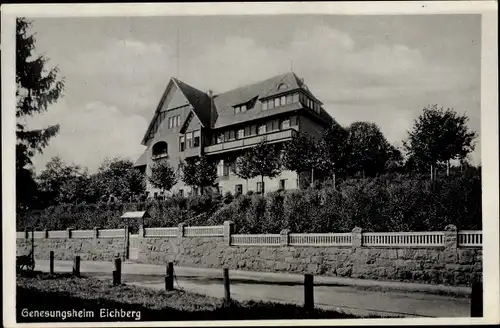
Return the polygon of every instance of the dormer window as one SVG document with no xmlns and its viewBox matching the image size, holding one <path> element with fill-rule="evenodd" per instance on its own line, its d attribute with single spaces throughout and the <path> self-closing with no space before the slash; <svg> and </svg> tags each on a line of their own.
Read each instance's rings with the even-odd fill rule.
<svg viewBox="0 0 500 328">
<path fill-rule="evenodd" d="M 278 86 L 278 90 L 284 90 L 288 88 L 288 86 L 286 84 L 282 83 Z"/>
</svg>

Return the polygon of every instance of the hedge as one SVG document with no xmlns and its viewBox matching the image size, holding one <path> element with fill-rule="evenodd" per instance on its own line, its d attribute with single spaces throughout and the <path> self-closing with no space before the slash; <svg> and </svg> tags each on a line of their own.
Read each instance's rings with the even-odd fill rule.
<svg viewBox="0 0 500 328">
<path fill-rule="evenodd" d="M 358 226 L 367 231 L 422 231 L 443 230 L 446 225 L 453 224 L 460 229 L 481 229 L 481 181 L 479 176 L 453 177 L 432 181 L 425 176 L 410 177 L 401 175 L 392 175 L 374 178 L 360 179 L 350 179 L 342 182 L 335 188 L 326 184 L 322 188 L 269 193 L 265 196 L 259 195 L 240 195 L 233 198 L 226 195 L 222 200 L 220 196 L 207 195 L 188 198 L 173 197 L 166 200 L 132 204 L 69 205 L 51 207 L 41 211 L 18 215 L 17 230 L 23 230 L 26 222 L 31 222 L 36 229 L 47 229 L 56 230 L 70 228 L 91 229 L 95 226 L 106 228 L 122 227 L 124 223 L 118 218 L 127 210 L 148 210 L 152 217 L 145 223 L 149 226 L 175 226 L 182 221 L 189 225 L 218 225 L 227 220 L 235 221 L 236 233 L 278 233 L 283 229 L 288 229 L 293 232 L 347 232 Z"/>
</svg>

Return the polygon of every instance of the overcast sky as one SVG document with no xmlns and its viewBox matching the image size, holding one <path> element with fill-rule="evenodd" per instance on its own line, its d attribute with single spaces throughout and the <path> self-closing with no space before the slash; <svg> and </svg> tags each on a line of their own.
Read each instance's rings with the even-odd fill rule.
<svg viewBox="0 0 500 328">
<path fill-rule="evenodd" d="M 66 81 L 65 96 L 49 108 L 47 114 L 34 116 L 28 122 L 31 127 L 44 127 L 58 122 L 61 126 L 60 134 L 51 140 L 43 155 L 37 155 L 34 161 L 38 173 L 52 156 L 60 156 L 65 162 L 86 166 L 93 172 L 105 157 L 127 157 L 134 160 L 145 150 L 140 142 L 169 79 L 177 74 L 177 27 L 179 31 L 179 78 L 203 91 L 210 89 L 217 93 L 289 71 L 293 59 L 293 70 L 304 79 L 309 88 L 324 104 L 325 109 L 341 124 L 346 126 L 357 120 L 376 122 L 390 142 L 399 146 L 424 106 L 435 103 L 470 116 L 469 126 L 480 135 L 480 86 L 481 22 L 479 15 L 373 16 L 299 16 L 232 16 L 124 18 L 34 18 L 32 31 L 36 33 L 36 50 L 50 58 L 49 65 L 58 65 Z M 478 137 L 476 150 L 471 156 L 474 164 L 480 163 L 480 145 Z"/>
</svg>

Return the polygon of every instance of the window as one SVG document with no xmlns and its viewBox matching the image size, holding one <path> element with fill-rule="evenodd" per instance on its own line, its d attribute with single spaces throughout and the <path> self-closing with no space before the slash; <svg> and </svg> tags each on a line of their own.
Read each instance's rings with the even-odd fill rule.
<svg viewBox="0 0 500 328">
<path fill-rule="evenodd" d="M 192 135 L 193 137 L 192 133 L 188 133 L 187 135 L 186 133 L 186 138 L 187 144 L 186 148 L 191 148 L 193 147 L 192 140 Z"/>
<path fill-rule="evenodd" d="M 242 112 L 241 111 L 241 107 L 240 106 L 236 106 L 235 109 L 235 114 Z"/>
<path fill-rule="evenodd" d="M 286 103 L 286 96 L 281 96 L 280 100 L 281 106 L 285 105 Z"/>
<path fill-rule="evenodd" d="M 299 95 L 298 93 L 294 93 L 292 99 L 293 97 L 293 103 L 295 103 L 299 102 Z"/>
<path fill-rule="evenodd" d="M 247 111 L 247 105 L 242 105 L 241 108 L 241 112 L 243 112 Z"/>
<path fill-rule="evenodd" d="M 263 193 L 264 191 L 264 186 L 262 182 L 257 182 L 257 192 L 259 193 Z"/>
<path fill-rule="evenodd" d="M 194 140 L 193 147 L 199 147 L 200 145 L 200 131 L 198 130 L 196 131 L 194 131 Z"/>
<path fill-rule="evenodd" d="M 280 98 L 275 98 L 274 101 L 274 107 L 279 107 L 280 105 Z"/>
<path fill-rule="evenodd" d="M 234 140 L 235 138 L 235 132 L 234 130 L 230 130 L 228 133 L 228 140 Z"/>
<path fill-rule="evenodd" d="M 180 126 L 181 124 L 180 115 L 176 116 L 176 126 Z"/>
<path fill-rule="evenodd" d="M 284 190 L 286 189 L 286 179 L 281 179 L 279 182 L 279 189 Z"/>
<path fill-rule="evenodd" d="M 239 129 L 237 133 L 237 138 L 240 139 L 244 138 L 244 129 Z"/>
<path fill-rule="evenodd" d="M 235 184 L 235 194 L 241 194 L 243 193 L 243 189 L 241 184 L 237 184 L 236 186 Z"/>
<path fill-rule="evenodd" d="M 286 119 L 282 121 L 281 124 L 281 129 L 286 129 L 290 128 L 290 120 L 288 119 Z"/>
<path fill-rule="evenodd" d="M 271 109 L 275 107 L 274 104 L 274 100 L 270 99 L 272 100 L 268 100 L 268 108 Z"/>
<path fill-rule="evenodd" d="M 217 138 L 217 143 L 223 143 L 224 141 L 224 134 L 222 133 L 220 133 Z"/>
<path fill-rule="evenodd" d="M 186 137 L 182 136 L 178 139 L 180 139 L 180 147 L 179 145 L 180 151 L 184 151 L 185 149 L 185 138 Z"/>
<path fill-rule="evenodd" d="M 286 104 L 292 104 L 294 102 L 293 99 L 293 94 L 288 94 L 286 97 Z"/>
<path fill-rule="evenodd" d="M 165 155 L 168 153 L 168 145 L 166 142 L 162 141 L 160 141 L 153 145 L 152 151 L 152 155 L 154 156 L 158 156 Z"/>
<path fill-rule="evenodd" d="M 270 103 L 266 100 L 262 102 L 262 108 L 263 110 L 267 110 L 268 108 L 268 104 Z"/>
<path fill-rule="evenodd" d="M 265 134 L 266 132 L 266 125 L 264 124 L 260 126 L 259 126 L 258 130 L 258 134 Z"/>
<path fill-rule="evenodd" d="M 288 87 L 286 84 L 282 83 L 278 86 L 278 90 L 281 90 L 289 88 Z"/>
</svg>

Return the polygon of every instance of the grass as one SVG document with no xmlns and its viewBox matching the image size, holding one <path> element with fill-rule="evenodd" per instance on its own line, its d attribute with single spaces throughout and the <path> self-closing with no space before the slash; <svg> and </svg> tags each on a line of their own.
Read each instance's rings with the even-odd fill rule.
<svg viewBox="0 0 500 328">
<path fill-rule="evenodd" d="M 176 290 L 170 292 L 125 285 L 113 286 L 110 282 L 88 277 L 75 278 L 68 274 L 51 274 L 39 272 L 17 274 L 17 322 L 47 322 L 62 321 L 62 318 L 52 318 L 28 317 L 20 315 L 23 309 L 46 311 L 61 310 L 88 310 L 94 313 L 94 319 L 73 317 L 64 321 L 134 321 L 134 317 L 121 319 L 100 317 L 100 309 L 132 311 L 140 311 L 140 321 L 211 320 L 238 320 L 277 319 L 345 319 L 359 318 L 353 315 L 329 310 L 317 309 L 309 311 L 298 305 L 266 302 L 238 302 L 234 301 L 226 302 L 220 299 L 198 294 Z"/>
</svg>

